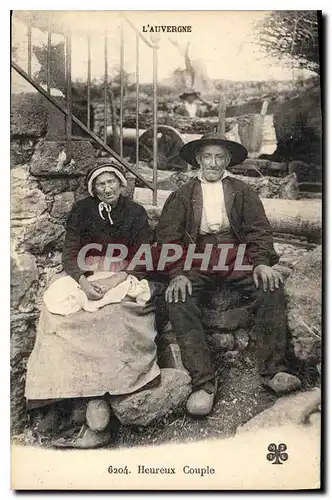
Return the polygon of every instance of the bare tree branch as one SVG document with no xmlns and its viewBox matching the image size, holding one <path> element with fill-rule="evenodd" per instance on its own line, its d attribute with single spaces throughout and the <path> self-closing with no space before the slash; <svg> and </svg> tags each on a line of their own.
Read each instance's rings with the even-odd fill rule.
<svg viewBox="0 0 332 500">
<path fill-rule="evenodd" d="M 270 14 L 262 21 L 256 25 L 258 40 L 263 49 L 271 55 L 273 54 L 280 59 L 289 58 L 293 59 L 293 65 L 311 70 L 319 73 L 318 27 L 317 11 L 275 11 Z"/>
</svg>

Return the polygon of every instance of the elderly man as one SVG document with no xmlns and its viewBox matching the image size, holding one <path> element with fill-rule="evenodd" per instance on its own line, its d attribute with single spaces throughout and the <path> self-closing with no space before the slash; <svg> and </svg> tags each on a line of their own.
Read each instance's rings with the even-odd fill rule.
<svg viewBox="0 0 332 500">
<path fill-rule="evenodd" d="M 272 266 L 279 261 L 273 246 L 272 232 L 259 197 L 247 184 L 229 175 L 226 169 L 243 161 L 247 156 L 247 151 L 241 144 L 215 136 L 204 136 L 200 139 L 186 144 L 180 151 L 181 158 L 198 169 L 198 175 L 169 196 L 164 206 L 157 231 L 158 244 L 176 243 L 182 247 L 186 256 L 178 260 L 168 271 L 170 281 L 165 295 L 171 324 L 180 347 L 183 364 L 191 376 L 193 389 L 187 403 L 187 411 L 193 415 L 202 416 L 211 413 L 216 392 L 215 370 L 202 325 L 200 304 L 204 291 L 221 286 L 232 286 L 242 291 L 244 295 L 254 299 L 255 327 L 260 370 L 264 383 L 268 385 L 273 377 L 280 372 L 287 372 L 287 360 L 292 353 L 289 347 L 282 278 Z M 195 255 L 189 260 L 193 264 L 188 266 L 188 254 L 191 244 L 195 244 Z M 205 254 L 210 256 L 209 264 L 201 265 Z M 242 250 L 241 268 L 238 264 L 238 250 Z M 285 391 L 288 390 L 287 379 L 291 375 L 285 375 L 286 382 Z"/>
</svg>

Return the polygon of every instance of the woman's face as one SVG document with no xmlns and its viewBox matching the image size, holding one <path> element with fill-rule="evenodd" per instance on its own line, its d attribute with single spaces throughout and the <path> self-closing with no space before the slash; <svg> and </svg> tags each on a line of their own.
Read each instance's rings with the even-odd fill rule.
<svg viewBox="0 0 332 500">
<path fill-rule="evenodd" d="M 116 205 L 121 191 L 121 183 L 118 177 L 112 172 L 104 172 L 97 177 L 94 184 L 94 190 L 96 195 L 101 201 L 112 205 Z"/>
</svg>

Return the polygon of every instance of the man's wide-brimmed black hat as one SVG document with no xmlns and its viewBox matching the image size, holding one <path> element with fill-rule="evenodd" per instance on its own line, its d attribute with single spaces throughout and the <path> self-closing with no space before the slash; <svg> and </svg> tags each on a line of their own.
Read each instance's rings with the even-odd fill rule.
<svg viewBox="0 0 332 500">
<path fill-rule="evenodd" d="M 180 94 L 179 98 L 183 100 L 184 99 L 185 99 L 189 96 L 193 95 L 197 97 L 197 99 L 200 95 L 200 92 L 198 92 L 192 88 L 188 88 L 181 94 Z"/>
<path fill-rule="evenodd" d="M 233 166 L 238 164 L 244 161 L 248 157 L 248 152 L 246 148 L 241 144 L 234 141 L 229 141 L 226 137 L 215 134 L 205 134 L 200 139 L 189 142 L 184 145 L 181 149 L 179 154 L 183 160 L 195 167 L 199 169 L 199 165 L 196 160 L 196 155 L 200 148 L 206 145 L 219 145 L 226 149 L 230 153 L 231 157 L 231 161 L 229 166 Z"/>
</svg>

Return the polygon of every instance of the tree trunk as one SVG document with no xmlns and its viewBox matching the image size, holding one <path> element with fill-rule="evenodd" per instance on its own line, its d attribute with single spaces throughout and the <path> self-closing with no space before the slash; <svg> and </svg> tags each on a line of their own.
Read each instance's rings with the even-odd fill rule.
<svg viewBox="0 0 332 500">
<path fill-rule="evenodd" d="M 270 222 L 274 232 L 278 232 L 287 233 L 298 236 L 304 236 L 313 241 L 320 241 L 321 237 L 322 223 L 322 207 L 321 200 L 310 199 L 298 200 L 268 199 L 262 199 L 267 217 Z"/>
</svg>

